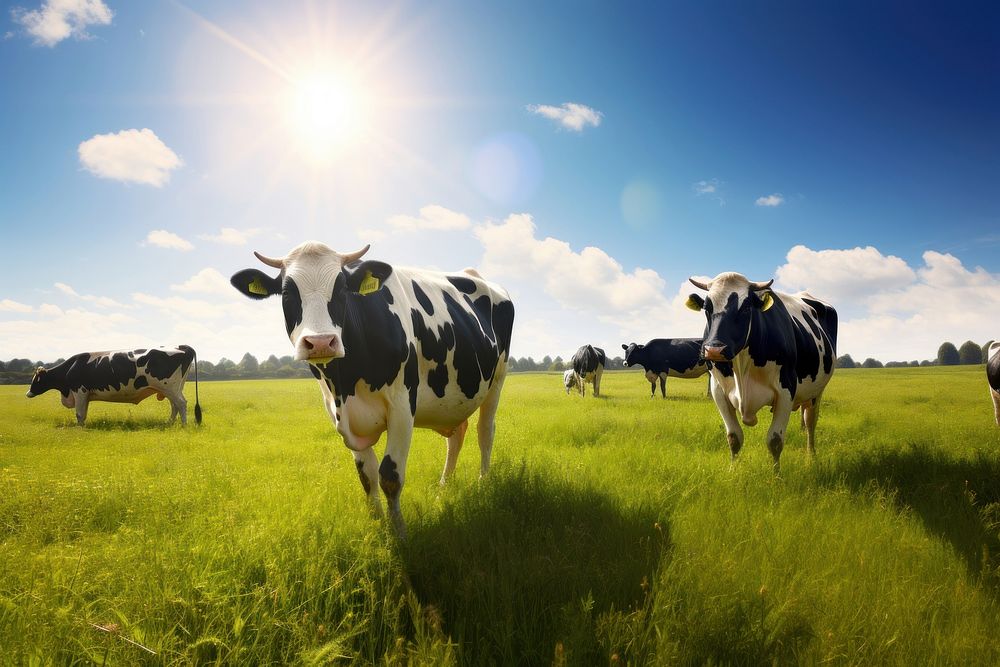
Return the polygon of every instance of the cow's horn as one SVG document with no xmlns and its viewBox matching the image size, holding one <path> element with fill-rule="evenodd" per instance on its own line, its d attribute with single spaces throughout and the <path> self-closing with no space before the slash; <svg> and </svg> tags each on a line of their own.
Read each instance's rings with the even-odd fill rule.
<svg viewBox="0 0 1000 667">
<path fill-rule="evenodd" d="M 709 291 L 711 286 L 712 281 L 705 282 L 699 281 L 692 277 L 689 277 L 689 282 L 700 289 L 707 291 Z"/>
<path fill-rule="evenodd" d="M 757 291 L 766 289 L 770 287 L 774 280 L 773 278 L 766 282 L 750 282 L 750 286 L 752 290 Z"/>
<path fill-rule="evenodd" d="M 263 263 L 274 268 L 280 269 L 284 268 L 284 259 L 277 259 L 268 257 L 263 255 L 256 251 L 254 251 L 254 255 Z"/>
<path fill-rule="evenodd" d="M 357 260 L 361 258 L 370 248 L 370 244 L 366 244 L 363 248 L 359 250 L 352 253 L 343 254 L 342 257 L 344 264 L 349 263 Z"/>
</svg>

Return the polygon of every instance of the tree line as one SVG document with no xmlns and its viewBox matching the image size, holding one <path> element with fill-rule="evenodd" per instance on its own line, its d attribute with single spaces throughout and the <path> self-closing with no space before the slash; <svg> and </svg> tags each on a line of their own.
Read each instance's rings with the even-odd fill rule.
<svg viewBox="0 0 1000 667">
<path fill-rule="evenodd" d="M 274 378 L 312 378 L 307 362 L 298 361 L 287 355 L 280 357 L 272 354 L 262 362 L 248 352 L 237 362 L 224 357 L 215 363 L 203 359 L 197 363 L 199 380 L 267 379 Z M 858 363 L 848 353 L 837 358 L 837 368 L 881 368 L 931 366 L 972 365 L 985 363 L 989 346 L 993 341 L 980 345 L 968 340 L 959 347 L 945 341 L 939 348 L 934 360 L 890 361 L 885 363 L 870 357 Z M 5 362 L 0 360 L 0 384 L 29 384 L 36 368 L 40 366 L 50 368 L 63 362 L 62 357 L 50 363 L 20 358 L 16 358 Z M 571 368 L 571 364 L 560 356 L 553 358 L 547 355 L 537 362 L 530 356 L 521 358 L 511 357 L 508 369 L 512 372 L 559 372 Z M 620 370 L 625 368 L 623 357 L 608 358 L 606 370 Z"/>
</svg>

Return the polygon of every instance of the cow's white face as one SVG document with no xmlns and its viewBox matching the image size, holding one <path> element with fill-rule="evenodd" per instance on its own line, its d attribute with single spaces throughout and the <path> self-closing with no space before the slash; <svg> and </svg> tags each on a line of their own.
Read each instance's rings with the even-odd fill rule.
<svg viewBox="0 0 1000 667">
<path fill-rule="evenodd" d="M 288 336 L 295 350 L 295 359 L 321 361 L 345 356 L 342 325 L 333 323 L 330 306 L 343 263 L 341 256 L 325 246 L 305 248 L 301 246 L 286 257 L 282 283 L 282 302 Z"/>
<path fill-rule="evenodd" d="M 240 291 L 251 298 L 260 299 L 281 293 L 286 331 L 295 350 L 295 359 L 323 363 L 347 355 L 343 340 L 343 306 L 338 307 L 338 298 L 343 296 L 345 279 L 342 270 L 345 265 L 358 259 L 368 250 L 368 246 L 356 253 L 342 254 L 319 242 L 306 242 L 295 248 L 283 259 L 273 259 L 257 255 L 265 264 L 282 270 L 276 278 L 255 269 L 246 269 L 233 275 L 230 282 Z"/>
</svg>

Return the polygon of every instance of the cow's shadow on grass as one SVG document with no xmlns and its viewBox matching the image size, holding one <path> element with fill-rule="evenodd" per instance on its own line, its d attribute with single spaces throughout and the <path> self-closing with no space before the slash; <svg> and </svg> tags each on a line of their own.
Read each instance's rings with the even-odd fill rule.
<svg viewBox="0 0 1000 667">
<path fill-rule="evenodd" d="M 824 483 L 832 485 L 845 483 L 855 491 L 869 490 L 874 486 L 892 492 L 898 506 L 908 508 L 923 522 L 928 531 L 948 541 L 964 561 L 970 574 L 983 579 L 986 589 L 996 599 L 1000 599 L 1000 460 L 980 455 L 970 460 L 957 460 L 924 444 L 912 444 L 904 450 L 876 451 L 859 454 L 821 473 Z"/>
<path fill-rule="evenodd" d="M 649 508 L 626 508 L 605 494 L 520 470 L 494 470 L 488 478 L 450 497 L 440 514 L 410 522 L 410 540 L 400 545 L 400 553 L 413 588 L 424 609 L 437 616 L 445 632 L 461 646 L 462 661 L 468 664 L 540 664 L 552 662 L 558 642 L 573 648 L 573 662 L 591 663 L 606 662 L 594 626 L 603 612 L 628 610 L 642 604 L 655 570 L 671 544 L 666 521 Z"/>
<path fill-rule="evenodd" d="M 122 418 L 103 418 L 87 419 L 84 428 L 88 430 L 101 431 L 122 431 L 126 432 L 154 430 L 163 431 L 170 430 L 174 428 L 181 428 L 179 420 L 171 424 L 166 418 L 147 417 L 139 418 L 130 417 Z M 71 425 L 76 426 L 75 420 Z"/>
</svg>

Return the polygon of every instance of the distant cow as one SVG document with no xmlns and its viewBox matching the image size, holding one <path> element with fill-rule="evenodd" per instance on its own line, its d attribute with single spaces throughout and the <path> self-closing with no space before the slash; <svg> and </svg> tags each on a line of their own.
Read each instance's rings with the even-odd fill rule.
<svg viewBox="0 0 1000 667">
<path fill-rule="evenodd" d="M 987 376 L 995 411 L 995 418 L 998 426 L 1000 426 L 1000 341 L 992 343 L 988 349 L 987 360 Z"/>
<path fill-rule="evenodd" d="M 307 361 L 320 386 L 327 411 L 354 458 L 362 485 L 374 511 L 381 513 L 379 485 L 387 498 L 391 520 L 398 534 L 406 534 L 399 504 L 413 428 L 429 428 L 447 437 L 448 451 L 441 483 L 453 473 L 471 414 L 479 408 L 478 435 L 481 457 L 480 475 L 485 475 L 489 467 L 495 427 L 495 417 L 506 372 L 515 309 L 506 291 L 471 269 L 452 274 L 393 266 L 379 261 L 359 261 L 369 248 L 343 255 L 320 243 L 307 241 L 278 260 L 254 253 L 265 264 L 280 270 L 276 278 L 252 268 L 234 274 L 230 282 L 247 297 L 259 299 L 281 294 L 285 327 L 298 359 Z M 380 464 L 372 447 L 387 432 L 385 454 Z"/>
<path fill-rule="evenodd" d="M 600 396 L 600 383 L 606 363 L 606 355 L 603 349 L 583 344 L 571 358 L 571 363 L 575 376 L 575 382 L 581 395 L 585 397 L 585 382 L 593 383 L 595 397 Z"/>
<path fill-rule="evenodd" d="M 651 384 L 651 398 L 655 396 L 657 378 L 660 383 L 661 395 L 665 398 L 666 377 L 672 377 L 689 379 L 699 377 L 709 372 L 709 365 L 701 356 L 702 338 L 677 338 L 675 339 L 654 339 L 643 345 L 634 343 L 621 345 L 625 353 L 625 367 L 640 365 L 646 372 L 646 378 Z"/>
<path fill-rule="evenodd" d="M 814 456 L 814 434 L 821 396 L 833 373 L 838 323 L 837 314 L 833 307 L 806 294 L 790 295 L 769 290 L 773 281 L 751 282 L 738 273 L 723 273 L 706 282 L 690 279 L 693 285 L 708 292 L 707 299 L 692 293 L 687 300 L 687 307 L 705 313 L 707 320 L 703 345 L 704 357 L 712 363 L 713 397 L 727 430 L 727 437 L 733 458 L 739 453 L 744 438 L 739 419 L 746 425 L 756 425 L 758 411 L 765 406 L 771 407 L 773 415 L 767 441 L 777 471 L 791 412 L 801 407 L 807 434 L 807 450 Z"/>
<path fill-rule="evenodd" d="M 195 419 L 199 425 L 203 419 L 198 399 L 197 362 L 195 350 L 185 344 L 174 348 L 139 349 L 130 351 L 94 352 L 80 353 L 49 369 L 40 367 L 36 370 L 26 397 L 32 398 L 52 389 L 60 391 L 63 405 L 68 408 L 74 408 L 79 425 L 85 424 L 89 403 L 93 401 L 101 401 L 137 404 L 148 397 L 156 395 L 158 400 L 169 399 L 172 408 L 170 419 L 171 424 L 179 413 L 182 424 L 186 424 L 187 402 L 183 394 L 183 388 L 190 370 L 194 367 L 196 400 Z"/>
<path fill-rule="evenodd" d="M 577 377 L 573 369 L 568 369 L 564 371 L 563 382 L 567 396 L 571 390 L 577 386 Z"/>
</svg>

